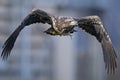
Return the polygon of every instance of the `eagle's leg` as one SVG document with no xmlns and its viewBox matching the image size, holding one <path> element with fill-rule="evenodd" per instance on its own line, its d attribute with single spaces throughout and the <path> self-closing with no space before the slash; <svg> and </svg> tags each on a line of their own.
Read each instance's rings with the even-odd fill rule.
<svg viewBox="0 0 120 80">
<path fill-rule="evenodd" d="M 52 27 L 43 32 L 50 35 L 55 35 L 53 36 L 58 35 L 58 34 Z"/>
</svg>

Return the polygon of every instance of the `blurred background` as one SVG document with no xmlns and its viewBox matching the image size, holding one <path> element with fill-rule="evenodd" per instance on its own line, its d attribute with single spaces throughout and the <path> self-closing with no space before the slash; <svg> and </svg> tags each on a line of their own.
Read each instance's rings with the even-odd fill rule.
<svg viewBox="0 0 120 80">
<path fill-rule="evenodd" d="M 68 37 L 70 36 L 64 37 L 58 37 L 60 36 L 53 37 L 42 32 L 51 27 L 47 24 L 43 24 L 39 23 L 41 24 L 34 24 L 27 27 L 22 31 L 20 35 L 17 39 L 13 49 L 10 56 L 7 61 L 2 61 L 1 57 L 0 60 L 0 80 L 116 80 L 120 79 L 120 68 L 119 53 L 117 54 L 118 56 L 117 63 L 118 61 L 118 68 L 115 75 L 107 75 L 107 71 L 105 70 L 103 56 L 101 46 L 95 38 L 81 30 L 78 30 L 78 32 L 73 34 L 72 38 Z M 120 50 L 120 33 L 119 29 L 120 29 L 119 25 L 120 21 L 120 0 L 0 0 L 0 49 L 2 52 L 2 46 L 5 41 L 16 28 L 17 28 L 20 23 L 24 18 L 26 16 L 34 9 L 40 9 L 45 11 L 51 14 L 57 15 L 68 16 L 76 17 L 80 18 L 85 16 L 94 15 L 99 15 L 103 21 L 104 25 L 109 33 L 114 46 L 117 52 L 119 52 Z"/>
</svg>

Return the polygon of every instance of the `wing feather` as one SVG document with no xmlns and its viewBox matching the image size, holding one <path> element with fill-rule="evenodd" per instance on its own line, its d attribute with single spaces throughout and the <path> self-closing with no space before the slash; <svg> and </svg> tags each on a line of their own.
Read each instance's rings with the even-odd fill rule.
<svg viewBox="0 0 120 80">
<path fill-rule="evenodd" d="M 102 47 L 103 53 L 104 58 L 105 66 L 107 68 L 108 74 L 109 72 L 114 73 L 116 68 L 117 68 L 117 65 L 116 60 L 117 56 L 112 44 L 111 40 L 107 32 L 103 26 L 103 25 L 99 17 L 97 16 L 86 16 L 88 17 L 84 17 L 80 19 L 79 18 L 78 25 L 78 26 L 84 30 L 88 33 L 96 37 L 96 39 L 100 42 Z"/>
<path fill-rule="evenodd" d="M 29 24 L 40 23 L 47 23 L 51 25 L 52 25 L 52 23 L 50 15 L 45 12 L 41 10 L 37 9 L 37 10 L 32 11 L 29 15 L 25 17 L 25 18 L 21 23 L 17 29 L 16 27 L 16 29 L 10 36 L 6 41 L 3 46 L 3 48 L 2 46 L 3 50 L 1 56 L 3 59 L 3 60 L 7 59 L 10 54 L 11 51 L 18 36 L 22 29 L 26 26 L 31 25 Z"/>
</svg>

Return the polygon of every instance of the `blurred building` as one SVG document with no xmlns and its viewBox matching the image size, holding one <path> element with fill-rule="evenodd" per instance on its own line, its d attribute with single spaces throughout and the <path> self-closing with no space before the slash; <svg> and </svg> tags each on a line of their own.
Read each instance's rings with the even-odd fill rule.
<svg viewBox="0 0 120 80">
<path fill-rule="evenodd" d="M 119 78 L 119 67 L 115 76 L 108 76 L 104 67 L 104 63 L 102 54 L 102 50 L 99 43 L 98 44 L 97 40 L 90 35 L 81 30 L 74 34 L 73 35 L 72 40 L 69 36 L 65 37 L 52 37 L 42 32 L 50 26 L 46 24 L 35 24 L 27 27 L 22 31 L 20 35 L 17 39 L 13 49 L 11 53 L 11 55 L 7 61 L 4 61 L 0 60 L 0 80 L 118 80 Z M 17 27 L 24 18 L 29 13 L 34 9 L 38 8 L 46 11 L 52 14 L 65 16 L 80 17 L 92 15 L 99 15 L 108 31 L 112 40 L 115 45 L 116 49 L 119 51 L 120 44 L 118 42 L 120 38 L 118 38 L 119 34 L 119 29 L 118 25 L 120 20 L 119 0 L 114 1 L 110 0 L 56 0 L 29 0 L 31 1 L 25 0 L 0 0 L 0 35 L 1 33 L 0 40 L 0 48 L 8 37 Z"/>
</svg>

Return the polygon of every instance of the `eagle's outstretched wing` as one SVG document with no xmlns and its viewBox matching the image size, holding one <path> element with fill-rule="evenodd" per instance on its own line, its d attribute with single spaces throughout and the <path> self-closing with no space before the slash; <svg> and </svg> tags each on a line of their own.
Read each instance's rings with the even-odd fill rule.
<svg viewBox="0 0 120 80">
<path fill-rule="evenodd" d="M 115 73 L 113 72 L 115 72 L 115 68 L 117 68 L 116 59 L 117 56 L 115 51 L 112 45 L 112 43 L 109 36 L 107 32 L 103 26 L 103 25 L 99 17 L 97 16 L 87 16 L 89 17 L 84 17 L 79 20 L 78 22 L 78 26 L 90 34 L 96 37 L 96 38 L 101 44 L 103 52 L 104 58 L 105 66 L 107 69 L 108 73 L 111 72 Z"/>
<path fill-rule="evenodd" d="M 32 11 L 29 15 L 25 17 L 25 18 L 21 23 L 18 28 L 14 31 L 6 41 L 3 46 L 3 50 L 1 56 L 3 59 L 7 59 L 7 58 L 10 54 L 11 51 L 18 36 L 21 31 L 24 27 L 34 23 L 47 23 L 52 25 L 52 23 L 50 15 L 45 12 L 41 10 L 37 9 L 37 10 Z"/>
</svg>

